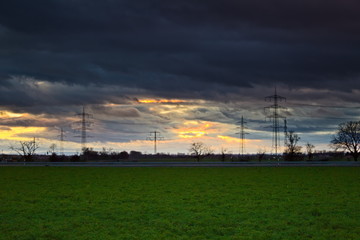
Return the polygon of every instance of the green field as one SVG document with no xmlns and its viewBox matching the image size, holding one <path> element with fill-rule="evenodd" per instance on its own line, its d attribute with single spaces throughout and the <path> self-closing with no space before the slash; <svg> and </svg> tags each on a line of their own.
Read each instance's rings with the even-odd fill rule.
<svg viewBox="0 0 360 240">
<path fill-rule="evenodd" d="M 302 240 L 307 239 L 360 240 L 360 168 L 340 167 L 256 168 L 112 168 L 40 167 L 1 167 L 0 172 L 0 239 L 18 240 L 43 239 L 73 239 L 142 239 L 146 240 L 173 239 L 262 239 L 266 240 L 273 239 Z"/>
</svg>

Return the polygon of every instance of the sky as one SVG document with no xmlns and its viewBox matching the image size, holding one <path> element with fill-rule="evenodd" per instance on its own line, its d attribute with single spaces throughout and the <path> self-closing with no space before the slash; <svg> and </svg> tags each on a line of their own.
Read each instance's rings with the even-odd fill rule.
<svg viewBox="0 0 360 240">
<path fill-rule="evenodd" d="M 3 0 L 0 5 L 0 149 L 5 153 L 11 152 L 9 146 L 36 138 L 41 147 L 38 152 L 47 152 L 51 143 L 60 148 L 59 134 L 61 127 L 65 132 L 64 151 L 69 154 L 80 152 L 79 114 L 85 105 L 85 112 L 90 113 L 87 146 L 100 151 L 103 147 L 117 151 L 132 150 L 153 153 L 153 143 L 148 139 L 150 132 L 159 131 L 164 138 L 158 143 L 158 152 L 171 153 L 187 153 L 191 142 L 202 142 L 219 153 L 222 147 L 235 154 L 239 153 L 239 121 L 243 115 L 246 123 L 245 153 L 272 152 L 272 124 L 264 108 L 273 105 L 264 98 L 273 95 L 276 87 L 278 94 L 286 98 L 280 105 L 287 108 L 280 112 L 287 120 L 288 129 L 296 132 L 301 138 L 299 144 L 304 145 L 309 142 L 315 145 L 317 150 L 327 149 L 339 123 L 358 120 L 360 113 L 359 95 L 360 91 L 360 2 L 353 0 L 340 1 L 336 0 L 276 0 L 272 1 L 246 0 L 203 1 L 123 0 L 86 1 L 82 0 L 35 0 L 31 1 Z"/>
</svg>

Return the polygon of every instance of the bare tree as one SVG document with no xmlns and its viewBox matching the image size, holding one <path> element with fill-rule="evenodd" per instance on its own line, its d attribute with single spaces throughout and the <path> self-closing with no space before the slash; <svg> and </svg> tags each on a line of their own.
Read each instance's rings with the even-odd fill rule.
<svg viewBox="0 0 360 240">
<path fill-rule="evenodd" d="M 293 160 L 298 156 L 301 154 L 301 149 L 302 147 L 297 145 L 300 138 L 294 131 L 289 131 L 288 133 L 287 131 L 286 137 L 285 135 L 287 141 L 286 141 L 284 153 L 286 161 L 287 160 Z"/>
<path fill-rule="evenodd" d="M 262 148 L 259 148 L 257 152 L 257 156 L 260 163 L 264 158 L 266 153 L 266 150 Z"/>
<path fill-rule="evenodd" d="M 337 132 L 333 137 L 331 143 L 333 147 L 337 150 L 338 149 L 343 149 L 344 151 L 348 151 L 356 162 L 360 154 L 359 152 L 360 150 L 360 121 L 350 121 L 345 123 L 341 123 L 338 128 Z"/>
<path fill-rule="evenodd" d="M 56 147 L 57 149 L 56 143 L 55 145 L 54 143 L 49 146 L 49 151 L 51 154 L 55 153 Z"/>
<path fill-rule="evenodd" d="M 33 159 L 33 157 L 36 151 L 39 147 L 39 143 L 37 141 L 36 143 L 35 137 L 33 140 L 29 141 L 19 141 L 19 145 L 16 146 L 12 145 L 9 148 L 17 153 L 22 156 L 24 161 L 32 161 Z"/>
<path fill-rule="evenodd" d="M 307 144 L 305 145 L 308 158 L 308 160 L 312 160 L 314 152 L 314 150 L 315 146 L 312 144 L 308 142 L 309 143 L 305 143 Z"/>
<path fill-rule="evenodd" d="M 224 162 L 225 162 L 226 158 L 226 156 L 229 152 L 228 153 L 228 149 L 227 149 L 223 147 L 222 147 L 220 151 L 221 157 L 221 161 Z"/>
<path fill-rule="evenodd" d="M 102 147 L 102 151 L 99 152 L 100 156 L 105 157 L 110 156 L 112 154 L 113 150 L 114 149 L 110 148 Z"/>
<path fill-rule="evenodd" d="M 213 153 L 212 149 L 206 146 L 204 143 L 200 142 L 193 142 L 195 143 L 191 143 L 189 150 L 190 154 L 194 156 L 198 162 L 205 157 Z"/>
</svg>

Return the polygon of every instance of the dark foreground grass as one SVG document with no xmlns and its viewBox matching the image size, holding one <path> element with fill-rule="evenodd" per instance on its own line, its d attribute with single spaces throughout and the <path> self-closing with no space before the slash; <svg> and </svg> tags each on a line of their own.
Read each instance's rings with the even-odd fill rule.
<svg viewBox="0 0 360 240">
<path fill-rule="evenodd" d="M 108 168 L 2 167 L 0 171 L 0 239 L 18 240 L 43 239 L 92 239 L 96 240 L 107 239 L 197 239 L 201 240 L 208 239 L 279 239 L 296 240 L 313 239 L 360 240 L 360 168 L 325 167 L 321 168 L 162 168 Z"/>
</svg>

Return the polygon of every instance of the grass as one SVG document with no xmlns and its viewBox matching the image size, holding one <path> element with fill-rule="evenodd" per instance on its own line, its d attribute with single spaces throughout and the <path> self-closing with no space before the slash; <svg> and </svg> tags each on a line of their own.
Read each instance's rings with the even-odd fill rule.
<svg viewBox="0 0 360 240">
<path fill-rule="evenodd" d="M 341 167 L 263 168 L 117 168 L 33 167 L 2 167 L 0 171 L 0 240 L 61 239 L 81 240 L 90 239 L 144 239 L 148 240 L 173 239 L 251 239 L 255 240 L 288 239 L 294 240 L 313 239 L 332 239 L 341 240 L 360 239 L 360 168 Z"/>
</svg>

